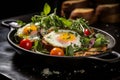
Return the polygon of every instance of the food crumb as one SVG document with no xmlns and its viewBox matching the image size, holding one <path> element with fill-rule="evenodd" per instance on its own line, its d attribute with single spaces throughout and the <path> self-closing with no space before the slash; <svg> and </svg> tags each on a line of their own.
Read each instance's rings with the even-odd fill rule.
<svg viewBox="0 0 120 80">
<path fill-rule="evenodd" d="M 45 70 L 44 68 L 42 72 L 41 72 L 43 76 L 47 76 L 52 75 L 52 72 L 48 69 L 50 68 L 45 68 Z"/>
<path fill-rule="evenodd" d="M 74 70 L 74 73 L 81 73 L 81 74 L 85 73 L 85 70 L 83 69 L 79 70 Z"/>
<path fill-rule="evenodd" d="M 53 71 L 54 74 L 58 74 L 59 76 L 60 72 L 58 71 Z"/>
<path fill-rule="evenodd" d="M 55 70 L 52 71 L 48 68 L 44 68 L 41 73 L 43 77 L 44 76 L 47 77 L 54 74 L 59 75 L 61 73 L 58 71 L 53 71 Z"/>
</svg>

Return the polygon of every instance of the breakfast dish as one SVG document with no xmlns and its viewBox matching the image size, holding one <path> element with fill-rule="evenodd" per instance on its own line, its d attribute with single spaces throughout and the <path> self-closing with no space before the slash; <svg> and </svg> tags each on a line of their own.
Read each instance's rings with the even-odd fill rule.
<svg viewBox="0 0 120 80">
<path fill-rule="evenodd" d="M 15 43 L 22 48 L 35 52 L 39 54 L 44 54 L 62 56 L 87 56 L 94 55 L 98 54 L 102 52 L 103 53 L 107 51 L 107 47 L 109 43 L 109 41 L 104 34 L 103 34 L 96 30 L 92 27 L 90 27 L 86 20 L 82 18 L 79 18 L 75 20 L 71 19 L 67 19 L 64 17 L 59 17 L 56 13 L 56 8 L 53 13 L 50 13 L 51 8 L 50 7 L 47 3 L 44 6 L 43 13 L 42 11 L 40 15 L 35 15 L 31 17 L 31 22 L 27 23 L 24 22 L 19 20 L 17 22 L 21 27 L 17 29 L 16 33 L 14 35 Z"/>
</svg>

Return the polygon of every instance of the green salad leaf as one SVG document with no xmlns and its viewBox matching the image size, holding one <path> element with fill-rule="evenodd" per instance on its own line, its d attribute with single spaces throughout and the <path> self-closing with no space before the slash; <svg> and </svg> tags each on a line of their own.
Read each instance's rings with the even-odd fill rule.
<svg viewBox="0 0 120 80">
<path fill-rule="evenodd" d="M 65 55 L 68 56 L 73 56 L 74 54 L 74 49 L 71 45 L 67 47 L 65 51 Z"/>
<path fill-rule="evenodd" d="M 46 2 L 43 9 L 45 15 L 48 15 L 50 13 L 51 9 L 51 8 Z"/>
<path fill-rule="evenodd" d="M 50 13 L 51 9 L 51 8 L 46 2 L 43 9 L 45 15 L 48 15 Z"/>
<path fill-rule="evenodd" d="M 97 47 L 108 44 L 108 42 L 103 34 L 99 33 L 98 33 L 94 36 L 96 36 L 96 41 L 95 39 L 94 47 Z"/>
</svg>

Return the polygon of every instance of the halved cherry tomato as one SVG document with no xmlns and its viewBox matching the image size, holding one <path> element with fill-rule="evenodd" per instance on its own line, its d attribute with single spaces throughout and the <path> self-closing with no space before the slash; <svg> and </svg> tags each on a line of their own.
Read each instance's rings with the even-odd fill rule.
<svg viewBox="0 0 120 80">
<path fill-rule="evenodd" d="M 84 30 L 84 35 L 87 36 L 89 36 L 91 34 L 89 30 L 87 29 Z"/>
<path fill-rule="evenodd" d="M 54 48 L 50 51 L 50 55 L 63 56 L 64 56 L 64 52 L 63 49 L 59 48 Z"/>
<path fill-rule="evenodd" d="M 21 39 L 19 46 L 25 49 L 30 50 L 32 47 L 32 41 L 28 39 L 23 39 L 22 41 Z"/>
</svg>

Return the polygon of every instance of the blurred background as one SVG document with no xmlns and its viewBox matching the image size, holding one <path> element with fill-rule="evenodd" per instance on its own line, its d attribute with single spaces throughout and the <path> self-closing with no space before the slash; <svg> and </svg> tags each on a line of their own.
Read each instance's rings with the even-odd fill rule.
<svg viewBox="0 0 120 80">
<path fill-rule="evenodd" d="M 110 23 L 120 23 L 120 0 L 41 0 L 43 1 L 39 0 L 31 0 L 27 1 L 23 0 L 2 0 L 0 3 L 0 19 L 4 19 L 16 16 L 32 13 L 37 12 L 41 12 L 43 9 L 44 4 L 47 3 L 51 6 L 52 10 L 55 8 L 57 8 L 57 14 L 61 16 L 65 16 L 67 18 L 75 19 L 79 17 L 82 17 L 89 21 L 90 24 L 92 24 L 99 21 L 101 22 Z"/>
<path fill-rule="evenodd" d="M 41 12 L 43 9 L 43 7 L 45 3 L 48 3 L 52 8 L 59 7 L 58 9 L 60 9 L 60 6 L 63 1 L 64 0 L 28 0 L 30 1 L 26 0 L 1 0 L 0 3 L 0 19 L 4 19 L 16 16 L 27 14 L 37 12 Z"/>
<path fill-rule="evenodd" d="M 120 4 L 119 0 L 66 0 L 62 3 L 61 10 L 61 14 L 62 16 L 66 16 L 68 18 L 75 19 L 81 17 L 85 19 L 91 24 L 98 22 L 109 23 L 120 23 Z"/>
</svg>

